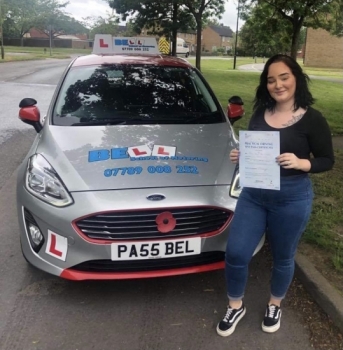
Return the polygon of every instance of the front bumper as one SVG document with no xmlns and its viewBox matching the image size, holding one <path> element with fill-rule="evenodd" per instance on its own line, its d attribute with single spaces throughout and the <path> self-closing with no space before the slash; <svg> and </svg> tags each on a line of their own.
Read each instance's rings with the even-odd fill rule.
<svg viewBox="0 0 343 350">
<path fill-rule="evenodd" d="M 201 253 L 195 256 L 179 258 L 153 259 L 156 261 L 144 260 L 138 260 L 124 263 L 111 260 L 111 243 L 98 241 L 91 242 L 77 232 L 72 223 L 77 219 L 95 213 L 113 211 L 138 210 L 149 210 L 158 208 L 211 207 L 222 208 L 228 211 L 234 212 L 236 200 L 228 195 L 230 186 L 183 187 L 108 191 L 78 192 L 72 193 L 74 204 L 64 208 L 57 208 L 47 204 L 33 196 L 19 183 L 17 190 L 17 204 L 22 248 L 24 256 L 30 263 L 38 268 L 54 275 L 73 280 L 97 279 L 120 279 L 158 277 L 192 273 L 214 270 L 224 267 L 224 255 L 228 233 L 229 221 L 221 232 L 209 236 L 201 235 Z M 37 252 L 32 249 L 29 239 L 24 217 L 24 207 L 32 214 L 44 237 L 44 243 L 41 249 Z M 66 251 L 62 259 L 49 253 L 49 232 L 61 237 L 65 243 Z M 159 202 L 152 202 L 145 199 L 153 193 L 163 193 L 166 199 Z"/>
</svg>

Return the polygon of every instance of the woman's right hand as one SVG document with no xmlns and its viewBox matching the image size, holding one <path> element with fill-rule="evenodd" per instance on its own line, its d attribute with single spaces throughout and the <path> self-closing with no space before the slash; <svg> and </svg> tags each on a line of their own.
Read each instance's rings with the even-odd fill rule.
<svg viewBox="0 0 343 350">
<path fill-rule="evenodd" d="M 239 161 L 239 150 L 237 149 L 233 149 L 230 153 L 229 157 L 230 157 L 231 162 L 234 162 L 232 163 L 237 164 Z"/>
</svg>

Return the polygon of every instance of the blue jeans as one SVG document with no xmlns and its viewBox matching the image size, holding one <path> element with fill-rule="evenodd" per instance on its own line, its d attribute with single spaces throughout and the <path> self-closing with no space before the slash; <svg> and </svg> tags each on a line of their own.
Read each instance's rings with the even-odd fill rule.
<svg viewBox="0 0 343 350">
<path fill-rule="evenodd" d="M 257 246 L 266 231 L 273 258 L 273 266 L 271 282 L 271 296 L 278 299 L 284 298 L 294 275 L 294 259 L 298 243 L 309 219 L 312 205 L 313 196 L 312 185 L 308 174 L 293 176 L 281 177 L 281 191 L 250 188 L 244 188 L 238 200 L 234 216 L 231 223 L 226 252 L 226 260 L 225 271 L 227 287 L 227 293 L 230 300 L 239 300 L 243 298 L 248 275 L 248 265 Z"/>
</svg>

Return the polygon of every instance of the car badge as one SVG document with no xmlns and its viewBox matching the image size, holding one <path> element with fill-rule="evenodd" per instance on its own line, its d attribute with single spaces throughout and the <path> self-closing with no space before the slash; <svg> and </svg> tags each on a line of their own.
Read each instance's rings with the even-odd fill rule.
<svg viewBox="0 0 343 350">
<path fill-rule="evenodd" d="M 157 225 L 157 228 L 160 233 L 168 233 L 172 231 L 176 226 L 177 223 L 176 220 L 171 212 L 166 211 L 161 213 L 157 216 L 155 221 Z"/>
<path fill-rule="evenodd" d="M 151 201 L 160 201 L 165 199 L 166 197 L 164 195 L 158 194 L 153 194 L 146 197 L 146 198 Z"/>
</svg>

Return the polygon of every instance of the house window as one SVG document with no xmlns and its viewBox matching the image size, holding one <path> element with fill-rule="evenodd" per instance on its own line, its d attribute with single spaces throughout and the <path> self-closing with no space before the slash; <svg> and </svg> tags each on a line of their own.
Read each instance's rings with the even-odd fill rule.
<svg viewBox="0 0 343 350">
<path fill-rule="evenodd" d="M 212 52 L 216 52 L 217 50 L 217 46 L 212 46 Z"/>
</svg>

